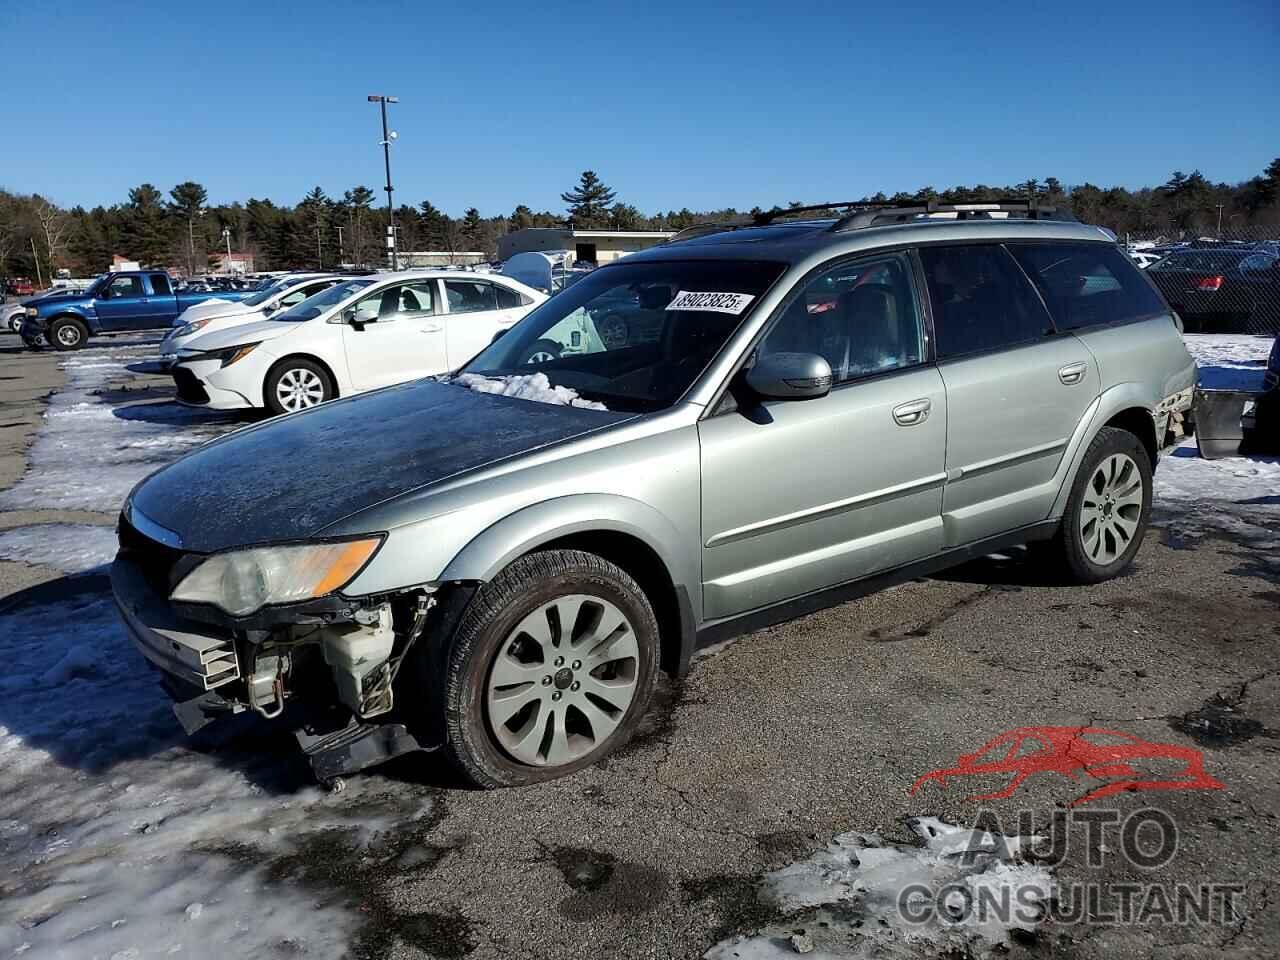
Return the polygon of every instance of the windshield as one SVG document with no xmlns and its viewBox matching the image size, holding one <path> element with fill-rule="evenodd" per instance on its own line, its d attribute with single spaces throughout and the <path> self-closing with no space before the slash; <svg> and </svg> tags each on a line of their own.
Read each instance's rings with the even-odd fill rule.
<svg viewBox="0 0 1280 960">
<path fill-rule="evenodd" d="M 303 322 L 317 317 L 355 293 L 375 282 L 375 278 L 370 277 L 350 280 L 327 289 L 272 317 L 273 321 L 294 322 Z"/>
<path fill-rule="evenodd" d="M 467 364 L 461 372 L 490 378 L 544 373 L 552 386 L 569 387 L 585 399 L 598 401 L 615 410 L 650 411 L 670 406 L 689 388 L 784 269 L 783 264 L 740 261 L 677 261 L 621 264 L 598 269 L 548 300 Z"/>
<path fill-rule="evenodd" d="M 260 305 L 276 294 L 287 288 L 290 283 L 298 281 L 281 280 L 271 283 L 270 285 L 242 301 L 245 305 L 254 306 Z"/>
</svg>

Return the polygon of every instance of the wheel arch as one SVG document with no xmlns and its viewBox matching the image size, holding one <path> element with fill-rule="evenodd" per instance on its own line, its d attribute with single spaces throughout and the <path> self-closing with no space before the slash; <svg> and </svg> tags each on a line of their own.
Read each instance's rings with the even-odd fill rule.
<svg viewBox="0 0 1280 960">
<path fill-rule="evenodd" d="M 558 498 L 525 508 L 499 521 L 474 538 L 452 559 L 438 578 L 443 581 L 486 582 L 516 559 L 546 549 L 577 549 L 593 553 L 619 566 L 636 580 L 652 603 L 660 628 L 660 660 L 663 670 L 676 675 L 685 673 L 693 653 L 696 633 L 696 570 L 680 559 L 689 554 L 673 524 L 655 508 L 636 500 L 613 495 L 593 494 Z"/>
<path fill-rule="evenodd" d="M 53 343 L 50 334 L 55 325 L 61 321 L 67 320 L 75 322 L 85 330 L 85 339 L 98 333 L 89 319 L 79 313 L 63 310 L 49 317 L 45 325 L 45 339 L 52 347 Z"/>
<path fill-rule="evenodd" d="M 267 383 L 281 365 L 289 361 L 304 360 L 311 362 L 321 367 L 328 376 L 333 386 L 335 400 L 342 396 L 341 385 L 331 364 L 317 355 L 303 351 L 297 351 L 285 355 L 272 363 L 268 369 L 263 379 L 263 400 L 265 404 L 267 392 Z"/>
<path fill-rule="evenodd" d="M 1088 428 L 1078 433 L 1070 454 L 1069 467 L 1063 472 L 1058 494 L 1049 517 L 1056 518 L 1063 516 L 1071 489 L 1086 452 L 1100 431 L 1109 426 L 1124 429 L 1138 436 L 1149 456 L 1154 471 L 1158 456 L 1154 411 L 1160 400 L 1151 388 L 1139 383 L 1129 382 L 1117 385 L 1103 392 L 1094 403 L 1092 414 L 1088 419 Z"/>
</svg>

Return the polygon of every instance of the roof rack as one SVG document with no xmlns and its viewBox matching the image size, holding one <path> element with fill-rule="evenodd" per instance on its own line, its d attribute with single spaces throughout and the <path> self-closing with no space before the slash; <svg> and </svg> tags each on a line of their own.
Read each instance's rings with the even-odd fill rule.
<svg viewBox="0 0 1280 960">
<path fill-rule="evenodd" d="M 991 214 L 997 212 L 1022 215 L 1024 219 L 1039 220 L 1077 221 L 1070 208 L 1027 200 L 999 200 L 988 202 L 960 203 L 941 203 L 933 200 L 923 204 L 916 202 L 875 204 L 838 220 L 830 227 L 831 232 L 842 232 L 869 227 L 906 223 L 935 214 L 956 213 L 956 220 L 981 219 L 992 219 Z"/>
<path fill-rule="evenodd" d="M 805 213 L 836 210 L 854 210 L 835 221 L 829 229 L 833 232 L 843 232 L 867 227 L 906 223 L 935 214 L 955 213 L 957 220 L 992 219 L 991 213 L 1021 214 L 1024 219 L 1039 220 L 1077 221 L 1069 207 L 1022 199 L 1003 199 L 994 201 L 963 203 L 944 203 L 936 201 L 844 201 L 780 208 L 718 222 L 699 223 L 678 231 L 665 242 L 669 244 L 753 226 L 767 226 L 782 218 Z"/>
</svg>

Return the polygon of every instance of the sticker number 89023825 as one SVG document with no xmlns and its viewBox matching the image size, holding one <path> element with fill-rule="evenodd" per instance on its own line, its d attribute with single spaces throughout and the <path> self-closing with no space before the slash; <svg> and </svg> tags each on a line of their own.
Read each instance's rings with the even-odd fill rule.
<svg viewBox="0 0 1280 960">
<path fill-rule="evenodd" d="M 667 306 L 666 310 L 703 311 L 740 315 L 754 299 L 754 295 L 728 292 L 696 292 L 680 291 Z"/>
</svg>

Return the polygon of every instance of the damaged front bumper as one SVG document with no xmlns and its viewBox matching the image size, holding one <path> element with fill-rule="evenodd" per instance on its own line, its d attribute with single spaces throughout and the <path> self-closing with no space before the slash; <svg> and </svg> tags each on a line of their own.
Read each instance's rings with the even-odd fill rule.
<svg viewBox="0 0 1280 960">
<path fill-rule="evenodd" d="M 161 561 L 123 548 L 110 569 L 113 591 L 120 615 L 136 648 L 160 674 L 163 688 L 175 699 L 174 713 L 189 736 L 213 723 L 251 712 L 293 731 L 319 779 L 325 783 L 405 753 L 435 748 L 420 741 L 394 703 L 395 678 L 414 641 L 424 632 L 433 592 L 427 589 L 363 604 L 352 601 L 294 606 L 258 616 L 246 624 L 217 623 L 211 611 L 196 611 L 200 617 L 168 600 L 168 569 L 184 565 L 167 555 Z"/>
</svg>

